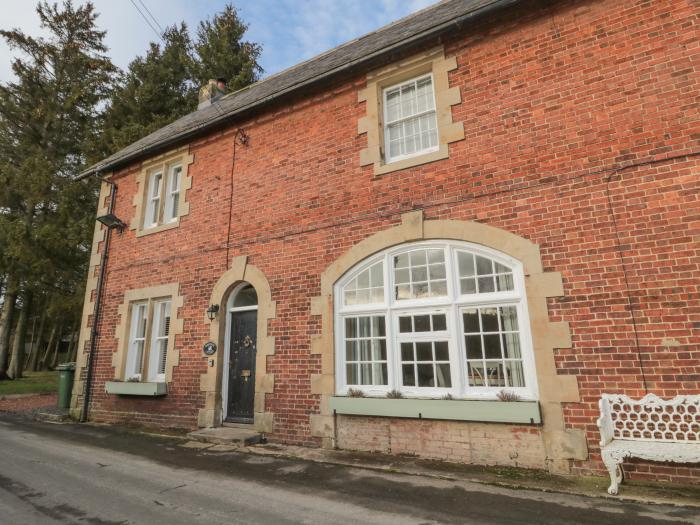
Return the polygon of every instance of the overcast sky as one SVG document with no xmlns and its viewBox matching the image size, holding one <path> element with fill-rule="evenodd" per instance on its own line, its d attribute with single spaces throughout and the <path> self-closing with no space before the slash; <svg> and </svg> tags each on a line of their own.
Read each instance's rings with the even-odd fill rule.
<svg viewBox="0 0 700 525">
<path fill-rule="evenodd" d="M 267 76 L 418 10 L 435 2 L 431 0 L 239 0 L 232 2 L 238 7 L 241 18 L 250 25 L 246 39 L 262 44 L 263 49 L 261 62 Z M 117 66 L 125 68 L 135 56 L 144 54 L 150 41 L 157 39 L 156 34 L 146 23 L 130 0 L 92 0 L 100 14 L 97 24 L 107 32 L 106 40 L 110 55 Z M 162 27 L 185 21 L 193 32 L 200 20 L 212 16 L 226 4 L 227 0 L 133 0 L 145 12 L 139 1 L 143 2 Z M 8 29 L 17 27 L 34 36 L 41 34 L 35 10 L 36 0 L 0 0 L 1 11 L 0 28 Z M 11 79 L 11 52 L 0 38 L 0 82 Z M 82 0 L 73 0 L 79 4 Z"/>
</svg>

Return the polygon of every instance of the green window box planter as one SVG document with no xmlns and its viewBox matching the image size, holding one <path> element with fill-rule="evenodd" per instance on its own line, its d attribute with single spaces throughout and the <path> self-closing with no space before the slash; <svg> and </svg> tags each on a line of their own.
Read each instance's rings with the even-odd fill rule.
<svg viewBox="0 0 700 525">
<path fill-rule="evenodd" d="M 106 383 L 106 392 L 109 394 L 143 396 L 162 396 L 167 394 L 167 386 L 165 382 L 125 382 L 113 381 Z"/>
<path fill-rule="evenodd" d="M 349 397 L 335 396 L 330 399 L 330 407 L 335 413 L 350 415 L 379 416 L 424 419 L 471 421 L 503 423 L 536 424 L 541 424 L 541 416 L 538 401 L 518 401 L 514 402 L 494 401 L 454 400 L 432 399 L 416 399 L 408 398 L 396 399 L 364 397 Z"/>
</svg>

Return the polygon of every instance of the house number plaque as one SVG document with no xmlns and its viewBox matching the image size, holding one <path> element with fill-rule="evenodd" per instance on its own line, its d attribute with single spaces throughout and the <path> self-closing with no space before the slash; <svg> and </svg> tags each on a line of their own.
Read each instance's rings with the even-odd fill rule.
<svg viewBox="0 0 700 525">
<path fill-rule="evenodd" d="M 215 342 L 209 341 L 210 342 L 206 342 L 203 346 L 203 351 L 205 355 L 210 356 L 214 355 L 217 350 L 217 346 Z"/>
</svg>

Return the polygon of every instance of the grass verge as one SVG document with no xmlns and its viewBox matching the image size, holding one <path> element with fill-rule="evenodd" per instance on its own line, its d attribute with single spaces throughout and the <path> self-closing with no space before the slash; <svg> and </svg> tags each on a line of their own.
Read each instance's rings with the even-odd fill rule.
<svg viewBox="0 0 700 525">
<path fill-rule="evenodd" d="M 16 394 L 49 393 L 57 392 L 58 386 L 58 371 L 42 371 L 40 372 L 24 372 L 24 377 L 13 380 L 4 380 L 0 381 L 0 396 Z"/>
</svg>

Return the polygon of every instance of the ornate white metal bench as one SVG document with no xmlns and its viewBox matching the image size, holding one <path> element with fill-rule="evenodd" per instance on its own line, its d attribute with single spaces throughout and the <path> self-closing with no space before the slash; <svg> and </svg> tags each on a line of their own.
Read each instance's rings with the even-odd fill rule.
<svg viewBox="0 0 700 525">
<path fill-rule="evenodd" d="M 609 494 L 617 494 L 619 485 L 623 479 L 622 461 L 626 458 L 635 457 L 640 459 L 665 462 L 688 463 L 700 462 L 700 395 L 678 396 L 669 400 L 664 400 L 653 394 L 649 394 L 638 400 L 632 399 L 625 395 L 603 394 L 599 404 L 601 414 L 597 421 L 601 436 L 600 442 L 602 459 L 610 475 L 611 483 L 608 489 Z"/>
</svg>

